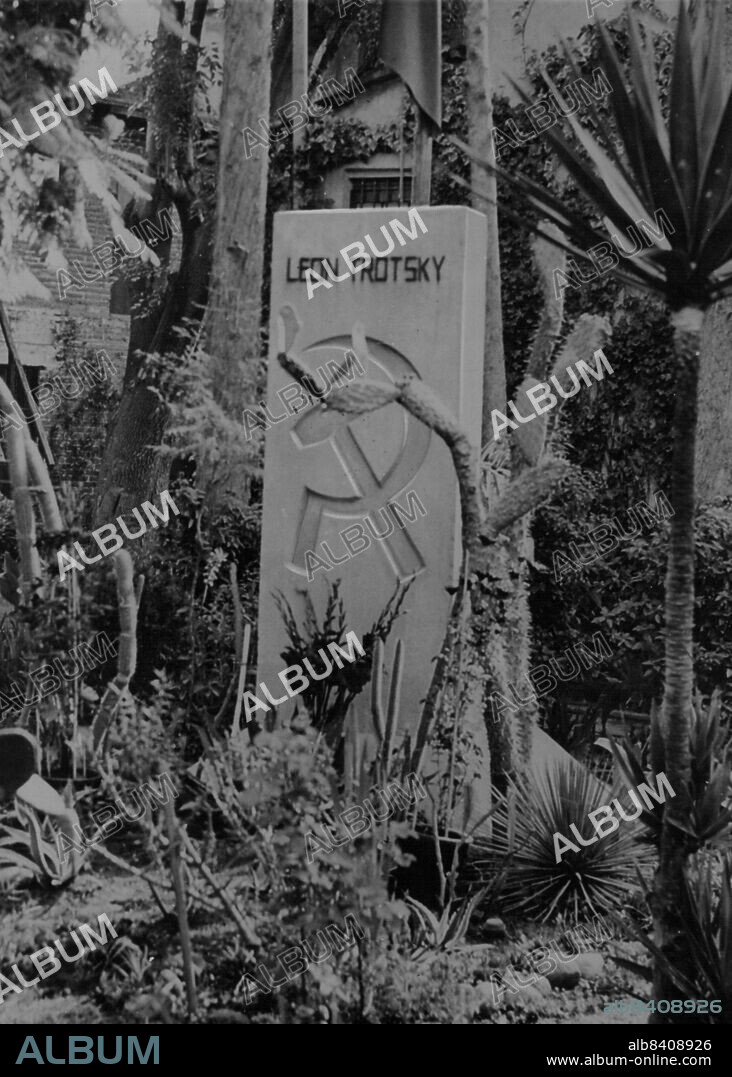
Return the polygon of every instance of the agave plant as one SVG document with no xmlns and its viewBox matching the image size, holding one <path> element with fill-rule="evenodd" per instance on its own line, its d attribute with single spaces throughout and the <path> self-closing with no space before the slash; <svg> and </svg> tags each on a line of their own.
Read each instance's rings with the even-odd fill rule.
<svg viewBox="0 0 732 1077">
<path fill-rule="evenodd" d="M 721 724 L 721 701 L 719 692 L 715 692 L 706 707 L 698 694 L 693 707 L 689 746 L 691 761 L 691 771 L 682 836 L 693 852 L 706 844 L 718 846 L 728 843 L 732 827 L 732 805 L 730 799 L 729 729 Z M 644 752 L 625 738 L 618 742 L 611 737 L 608 744 L 615 758 L 618 768 L 628 787 L 633 788 L 647 780 L 643 764 Z M 659 736 L 653 707 L 648 752 L 654 775 L 665 771 L 664 743 Z M 654 804 L 652 809 L 645 809 L 639 817 L 656 839 L 662 836 L 664 814 L 662 805 Z"/>
<path fill-rule="evenodd" d="M 610 913 L 636 888 L 636 869 L 642 866 L 648 855 L 636 840 L 636 827 L 624 822 L 613 832 L 588 845 L 566 853 L 557 864 L 554 835 L 568 836 L 574 823 L 585 841 L 595 836 L 588 813 L 610 803 L 614 794 L 588 771 L 569 758 L 561 757 L 541 783 L 521 777 L 509 781 L 505 794 L 494 793 L 493 834 L 487 842 L 477 841 L 484 856 L 476 854 L 472 866 L 487 878 L 505 869 L 506 878 L 499 896 L 499 905 L 507 911 L 543 921 L 562 915 L 576 921 L 589 912 L 595 915 Z"/>
<path fill-rule="evenodd" d="M 433 953 L 457 948 L 463 945 L 474 912 L 487 893 L 485 888 L 469 897 L 465 897 L 455 902 L 448 902 L 439 918 L 425 905 L 412 897 L 406 897 L 405 902 L 415 914 L 419 927 L 418 945 L 411 955 L 412 959 L 418 961 Z"/>
<path fill-rule="evenodd" d="M 599 108 L 588 104 L 595 134 L 582 127 L 571 115 L 551 77 L 544 76 L 549 91 L 560 102 L 574 138 L 556 125 L 543 132 L 559 159 L 605 224 L 607 232 L 595 227 L 580 213 L 570 210 L 558 196 L 525 176 L 497 169 L 524 204 L 523 214 L 506 211 L 526 226 L 526 202 L 565 234 L 557 245 L 581 258 L 600 243 L 606 243 L 612 227 L 624 229 L 661 211 L 671 223 L 672 234 L 649 237 L 649 248 L 609 270 L 617 279 L 661 297 L 670 308 L 674 339 L 677 401 L 673 423 L 672 505 L 665 597 L 665 670 L 661 725 L 665 742 L 666 772 L 674 789 L 686 790 L 691 770 L 689 748 L 693 684 L 694 545 L 694 473 L 698 370 L 703 314 L 714 300 L 732 293 L 732 94 L 723 56 L 723 4 L 717 3 L 709 27 L 701 15 L 693 26 L 680 0 L 666 120 L 661 105 L 651 39 L 643 41 L 635 12 L 627 10 L 629 53 L 627 83 L 624 68 L 601 21 L 597 25 L 602 65 L 613 89 L 607 100 L 614 122 L 608 122 Z M 660 862 L 656 880 L 656 923 L 664 952 L 676 963 L 682 960 L 683 928 L 676 916 L 681 904 L 687 844 L 680 838 L 688 799 L 683 795 L 669 802 L 664 819 Z M 661 998 L 666 987 L 657 964 L 656 993 Z M 564 56 L 576 76 L 580 73 L 567 45 Z M 529 95 L 517 86 L 524 100 L 531 103 Z"/>
<path fill-rule="evenodd" d="M 719 863 L 711 858 L 697 867 L 693 880 L 685 878 L 682 891 L 683 899 L 682 908 L 690 944 L 688 956 L 681 965 L 676 963 L 649 938 L 635 928 L 639 939 L 654 957 L 666 976 L 685 1000 L 704 999 L 721 1002 L 721 1013 L 698 1014 L 694 1018 L 695 1023 L 732 1024 L 732 859 L 728 856 Z"/>
</svg>

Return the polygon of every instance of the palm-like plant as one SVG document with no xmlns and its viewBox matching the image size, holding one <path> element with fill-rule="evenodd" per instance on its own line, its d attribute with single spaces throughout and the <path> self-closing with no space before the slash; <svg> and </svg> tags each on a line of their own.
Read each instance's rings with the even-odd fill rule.
<svg viewBox="0 0 732 1077">
<path fill-rule="evenodd" d="M 650 41 L 643 42 L 635 14 L 628 9 L 628 80 L 606 29 L 598 23 L 602 64 L 613 89 L 607 100 L 615 122 L 609 124 L 597 106 L 589 105 L 595 133 L 582 128 L 572 116 L 565 117 L 575 135 L 573 140 L 557 124 L 544 133 L 565 168 L 609 228 L 627 229 L 638 220 L 663 210 L 675 231 L 649 240 L 649 248 L 611 270 L 616 279 L 658 295 L 669 305 L 674 333 L 677 399 L 673 424 L 672 499 L 674 509 L 668 552 L 665 609 L 665 669 L 661 724 L 665 745 L 666 772 L 674 789 L 683 791 L 666 807 L 655 891 L 655 919 L 665 953 L 678 964 L 683 955 L 683 930 L 675 911 L 682 907 L 683 868 L 688 850 L 683 830 L 688 801 L 685 791 L 690 777 L 689 739 L 693 685 L 694 531 L 695 488 L 694 472 L 698 369 L 703 313 L 713 301 L 732 292 L 732 95 L 723 62 L 722 4 L 717 4 L 710 28 L 701 16 L 693 29 L 681 0 L 676 33 L 667 120 L 663 117 Z M 608 240 L 608 235 L 566 206 L 560 198 L 527 177 L 498 170 L 516 193 L 565 233 L 560 247 L 585 259 L 590 248 Z M 665 989 L 661 963 L 656 964 L 656 992 Z M 546 74 L 547 88 L 562 103 L 561 94 Z M 580 75 L 567 45 L 563 48 L 570 67 Z M 517 86 L 527 103 L 532 99 Z M 525 212 L 515 218 L 525 224 Z"/>
<path fill-rule="evenodd" d="M 567 757 L 560 757 L 544 781 L 525 776 L 508 780 L 506 793 L 494 792 L 493 827 L 490 839 L 476 839 L 472 870 L 487 880 L 505 872 L 498 896 L 499 908 L 542 921 L 561 915 L 576 921 L 588 914 L 603 916 L 627 901 L 637 886 L 637 869 L 647 866 L 647 853 L 637 840 L 638 827 L 624 822 L 613 832 L 599 839 L 589 817 L 591 812 L 610 804 L 617 790 L 610 790 L 589 771 Z M 557 864 L 555 835 L 572 835 L 571 824 L 576 825 L 586 845 L 577 845 L 577 851 L 567 852 Z"/>
</svg>

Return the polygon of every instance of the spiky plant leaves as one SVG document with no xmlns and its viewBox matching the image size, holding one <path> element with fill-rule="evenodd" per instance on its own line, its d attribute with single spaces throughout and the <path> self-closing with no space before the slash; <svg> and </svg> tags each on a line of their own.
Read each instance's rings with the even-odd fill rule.
<svg viewBox="0 0 732 1077">
<path fill-rule="evenodd" d="M 728 840 L 732 830 L 732 810 L 728 803 L 732 770 L 728 757 L 729 731 L 720 725 L 721 705 L 719 693 L 715 692 L 707 707 L 699 695 L 695 701 L 690 736 L 691 776 L 688 790 L 675 790 L 677 800 L 681 800 L 684 811 L 668 821 L 684 832 L 690 847 L 697 849 L 707 842 L 719 845 Z M 609 744 L 622 777 L 629 788 L 635 788 L 646 779 L 642 758 L 642 751 L 625 738 L 619 741 L 609 737 Z M 639 819 L 657 839 L 660 834 L 664 813 L 664 805 L 654 804 L 652 810 L 645 809 Z M 652 773 L 656 775 L 664 772 L 653 764 L 654 742 L 658 737 L 657 717 L 653 711 L 649 744 Z"/>
<path fill-rule="evenodd" d="M 52 828 L 48 820 L 42 824 L 32 807 L 16 800 L 16 812 L 19 819 L 27 828 L 24 830 L 5 824 L 0 832 L 0 866 L 10 864 L 32 874 L 44 882 L 57 886 L 70 878 L 77 871 L 77 865 L 64 870 L 59 849 Z"/>
<path fill-rule="evenodd" d="M 683 891 L 683 913 L 687 943 L 687 949 L 683 969 L 675 964 L 655 943 L 637 928 L 633 928 L 638 938 L 653 956 L 665 974 L 687 999 L 721 1000 L 722 1010 L 721 1014 L 695 1015 L 695 1024 L 729 1024 L 732 1020 L 732 859 L 728 855 L 720 862 L 710 858 L 704 864 L 697 864 L 693 870 L 694 878 L 685 875 Z"/>
<path fill-rule="evenodd" d="M 622 781 L 628 789 L 635 789 L 647 780 L 646 774 L 642 762 L 640 749 L 626 737 L 619 741 L 610 736 L 609 745 Z M 655 803 L 652 809 L 644 808 L 639 818 L 640 822 L 645 826 L 655 839 L 659 839 L 663 822 L 664 805 Z"/>
<path fill-rule="evenodd" d="M 429 952 L 452 949 L 463 945 L 473 913 L 486 895 L 487 887 L 473 894 L 465 896 L 456 903 L 451 902 L 446 905 L 438 919 L 428 907 L 410 896 L 405 897 L 405 902 L 414 913 L 418 921 L 420 932 L 417 949 L 412 953 L 412 958 L 418 960 L 426 956 Z"/>
<path fill-rule="evenodd" d="M 389 775 L 392 754 L 395 748 L 401 697 L 401 691 L 404 661 L 404 641 L 398 639 L 395 652 L 394 665 L 390 687 L 386 720 L 386 726 L 383 749 L 383 756 L 386 774 Z"/>
<path fill-rule="evenodd" d="M 606 220 L 608 232 L 589 226 L 585 216 L 568 208 L 562 199 L 527 176 L 495 168 L 507 181 L 511 194 L 530 204 L 565 234 L 556 244 L 574 256 L 608 239 L 611 227 L 625 230 L 640 218 L 650 221 L 662 210 L 670 222 L 673 235 L 646 235 L 648 248 L 610 270 L 615 278 L 659 295 L 675 310 L 688 305 L 703 307 L 732 291 L 732 145 L 728 134 L 732 123 L 732 81 L 726 73 L 719 39 L 723 36 L 718 3 L 710 32 L 699 17 L 693 30 L 682 1 L 677 20 L 668 120 L 663 119 L 651 34 L 643 42 L 634 10 L 628 9 L 629 58 L 626 70 L 602 21 L 597 24 L 602 66 L 613 91 L 605 98 L 614 120 L 609 124 L 596 102 L 588 102 L 589 117 L 597 137 L 570 115 L 566 117 L 572 136 L 556 124 L 543 133 L 576 184 Z M 538 231 L 515 203 L 506 210 L 521 226 Z M 564 45 L 565 57 L 571 69 L 579 75 L 572 52 Z M 547 75 L 543 76 L 550 92 L 561 102 L 561 95 Z M 529 106 L 533 99 L 523 88 L 516 88 Z M 475 159 L 470 147 L 460 144 Z"/>
<path fill-rule="evenodd" d="M 728 841 L 732 826 L 732 811 L 729 805 L 730 775 L 730 732 L 728 726 L 721 723 L 721 694 L 716 690 L 706 707 L 701 697 L 697 696 L 692 711 L 692 720 L 690 736 L 691 776 L 691 828 L 699 845 L 705 842 L 711 842 L 718 845 Z"/>
<path fill-rule="evenodd" d="M 648 860 L 648 854 L 636 839 L 636 829 L 632 823 L 621 821 L 616 831 L 598 838 L 588 813 L 611 803 L 614 794 L 588 771 L 572 760 L 562 758 L 556 762 L 546 781 L 540 783 L 527 779 L 509 781 L 506 794 L 496 793 L 492 839 L 480 842 L 482 857 L 476 853 L 474 863 L 487 879 L 504 867 L 508 874 L 497 903 L 508 912 L 542 921 L 561 916 L 574 920 L 611 912 L 636 889 L 635 868 Z M 560 834 L 578 846 L 578 851 L 567 850 L 557 864 L 554 836 Z M 576 841 L 570 828 L 574 823 L 584 840 L 598 839 L 590 845 L 582 846 Z"/>
<path fill-rule="evenodd" d="M 385 723 L 383 709 L 383 695 L 382 690 L 384 675 L 384 648 L 383 641 L 376 639 L 372 669 L 371 696 L 371 713 L 378 744 L 381 746 L 385 738 Z"/>
</svg>

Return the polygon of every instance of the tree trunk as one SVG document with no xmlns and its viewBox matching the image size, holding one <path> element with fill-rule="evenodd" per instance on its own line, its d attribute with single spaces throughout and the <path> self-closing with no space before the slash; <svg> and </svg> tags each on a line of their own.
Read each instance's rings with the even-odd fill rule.
<svg viewBox="0 0 732 1077">
<path fill-rule="evenodd" d="M 671 521 L 665 594 L 665 656 L 664 689 L 661 722 L 665 750 L 664 771 L 676 796 L 668 801 L 664 811 L 659 864 L 655 879 L 654 922 L 657 942 L 671 961 L 683 970 L 689 941 L 685 934 L 683 907 L 683 879 L 688 847 L 682 830 L 673 825 L 675 820 L 683 824 L 688 817 L 684 794 L 690 778 L 690 735 L 693 682 L 695 457 L 699 355 L 703 314 L 698 308 L 685 308 L 673 316 L 675 355 L 677 364 L 676 403 L 673 427 L 672 487 L 671 498 L 674 514 Z M 679 992 L 656 964 L 654 980 L 654 993 L 657 1000 L 678 998 Z M 654 1023 L 678 1023 L 671 1014 L 656 1017 Z"/>
<path fill-rule="evenodd" d="M 180 354 L 185 345 L 174 329 L 185 317 L 197 322 L 206 297 L 210 260 L 208 230 L 196 206 L 201 197 L 200 180 L 194 168 L 193 141 L 193 99 L 199 40 L 207 5 L 206 0 L 196 0 L 189 32 L 194 41 L 183 54 L 181 37 L 167 28 L 162 18 L 154 49 L 153 77 L 147 135 L 148 160 L 157 180 L 150 203 L 134 206 L 134 215 L 127 214 L 127 226 L 173 205 L 178 211 L 182 235 L 181 266 L 176 273 L 170 272 L 171 239 L 159 242 L 154 250 L 162 265 L 157 271 L 136 262 L 127 277 L 132 303 L 129 347 L 121 403 L 109 434 L 99 474 L 95 524 L 104 524 L 155 496 L 168 484 L 169 462 L 153 450 L 161 443 L 167 423 L 167 409 L 153 389 L 140 378 L 146 358 L 151 352 Z M 166 0 L 165 8 L 181 23 L 185 12 L 184 2 Z"/>
<path fill-rule="evenodd" d="M 506 401 L 506 385 L 503 337 L 496 185 L 495 173 L 471 160 L 471 202 L 473 207 L 487 216 L 486 286 L 482 442 L 486 443 L 492 436 L 491 414 L 494 408 L 504 409 Z M 465 0 L 466 76 L 466 97 L 468 120 L 468 142 L 477 155 L 495 166 L 495 152 L 493 142 L 492 84 L 490 68 L 489 41 L 490 0 Z"/>
<path fill-rule="evenodd" d="M 214 389 L 224 409 L 232 415 L 243 408 L 243 389 L 239 363 L 244 359 L 253 375 L 262 351 L 260 328 L 268 154 L 265 148 L 256 149 L 247 160 L 242 130 L 246 125 L 258 129 L 258 118 L 268 119 L 270 110 L 270 61 L 273 0 L 251 0 L 226 4 L 224 76 L 222 93 L 216 219 L 210 303 L 206 316 L 207 344 L 214 374 Z"/>
<path fill-rule="evenodd" d="M 502 541 L 495 549 L 495 561 L 490 578 L 472 590 L 472 647 L 490 690 L 508 696 L 516 675 L 516 666 L 528 668 L 528 626 L 523 615 L 527 610 L 521 572 L 515 573 L 517 557 Z M 471 205 L 487 217 L 485 325 L 483 379 L 482 444 L 493 439 L 491 411 L 506 407 L 506 385 L 501 300 L 501 286 L 495 173 L 471 160 Z M 465 0 L 466 96 L 468 122 L 468 142 L 481 157 L 494 164 L 492 93 L 489 46 L 490 0 Z M 517 724 L 512 718 L 495 723 L 489 699 L 483 699 L 483 707 L 493 775 L 497 777 L 513 772 L 520 764 L 522 753 L 516 740 Z M 509 631 L 507 611 L 511 608 L 521 625 L 518 633 Z M 525 524 L 521 520 L 516 527 L 523 536 Z"/>
<path fill-rule="evenodd" d="M 732 299 L 726 298 L 715 303 L 710 309 L 702 335 L 699 392 L 699 410 L 700 416 L 697 451 L 698 495 L 701 502 L 729 493 L 732 483 L 732 361 Z"/>
<path fill-rule="evenodd" d="M 725 298 L 712 305 L 705 319 L 702 335 L 699 389 L 699 423 L 697 445 L 697 493 L 700 503 L 728 493 L 732 484 L 732 365 L 730 358 L 732 351 L 732 299 Z M 724 3 L 724 43 L 725 67 L 728 75 L 732 74 L 732 0 L 707 0 L 703 6 L 697 1 L 692 8 L 692 13 L 700 18 L 704 13 L 708 20 L 718 4 Z"/>
</svg>

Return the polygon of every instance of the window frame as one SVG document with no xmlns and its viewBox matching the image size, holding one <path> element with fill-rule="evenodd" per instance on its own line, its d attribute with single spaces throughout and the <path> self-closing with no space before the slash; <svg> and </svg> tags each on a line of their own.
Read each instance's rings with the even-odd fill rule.
<svg viewBox="0 0 732 1077">
<path fill-rule="evenodd" d="M 411 203 L 411 198 L 413 177 L 411 168 L 403 170 L 404 184 L 404 199 L 401 204 L 397 201 L 376 205 L 371 204 L 363 205 L 351 205 L 354 191 L 354 181 L 365 181 L 396 180 L 396 192 L 398 196 L 398 185 L 400 173 L 399 168 L 391 168 L 382 166 L 371 169 L 362 167 L 345 172 L 349 183 L 348 200 L 348 208 L 353 209 L 365 208 L 369 209 L 376 208 L 407 208 Z"/>
</svg>

